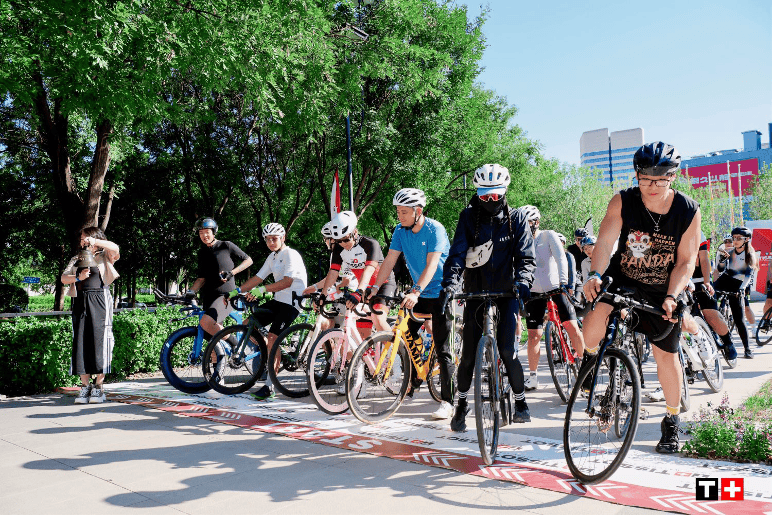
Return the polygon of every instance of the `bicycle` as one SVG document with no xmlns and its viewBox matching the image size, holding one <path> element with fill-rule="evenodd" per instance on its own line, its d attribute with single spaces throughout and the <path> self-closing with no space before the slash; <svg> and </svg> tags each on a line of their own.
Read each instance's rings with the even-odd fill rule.
<svg viewBox="0 0 772 516">
<path fill-rule="evenodd" d="M 453 294 L 450 299 L 474 300 L 479 299 L 483 300 L 484 314 L 483 332 L 476 349 L 474 377 L 474 397 L 476 428 L 481 456 L 486 465 L 492 464 L 496 457 L 500 427 L 509 423 L 509 414 L 504 412 L 508 407 L 511 395 L 511 387 L 503 364 L 499 357 L 496 339 L 497 323 L 496 305 L 493 304 L 493 299 L 514 297 L 512 292 L 482 292 L 466 294 Z M 500 425 L 500 414 L 505 424 Z M 501 377 L 507 378 L 503 383 Z"/>
<path fill-rule="evenodd" d="M 159 360 L 162 373 L 171 386 L 182 392 L 189 394 L 199 394 L 209 391 L 210 387 L 203 376 L 202 367 L 203 346 L 205 333 L 200 325 L 183 327 L 175 331 L 167 337 L 161 349 Z M 199 321 L 205 313 L 204 309 L 198 305 L 196 300 L 180 295 L 168 295 L 155 288 L 154 293 L 160 301 L 178 305 L 187 305 L 178 310 L 184 315 L 180 318 L 171 319 L 171 322 L 178 322 L 193 317 L 198 317 Z M 240 325 L 242 321 L 241 315 L 235 310 L 228 316 Z"/>
<path fill-rule="evenodd" d="M 772 308 L 769 308 L 763 315 L 757 326 L 755 333 L 755 338 L 758 346 L 764 346 L 772 340 Z"/>
<path fill-rule="evenodd" d="M 729 304 L 728 299 L 730 297 L 740 297 L 741 292 L 733 292 L 721 291 L 715 290 L 715 297 L 719 307 L 719 311 L 725 320 L 730 334 L 731 334 L 735 326 L 735 324 Z"/>
<path fill-rule="evenodd" d="M 559 294 L 565 294 L 569 302 L 574 303 L 565 289 L 558 288 L 544 293 L 532 293 L 526 304 L 539 299 L 547 299 L 547 306 L 548 320 L 544 331 L 547 360 L 553 382 L 562 401 L 567 402 L 575 379 L 578 374 L 578 358 L 570 344 L 570 339 L 560 319 L 556 303 L 552 300 L 552 296 Z"/>
<path fill-rule="evenodd" d="M 272 312 L 257 306 L 273 296 L 267 294 L 248 302 L 242 293 L 229 300 L 232 307 L 249 311 L 246 324 L 242 324 L 229 326 L 220 331 L 211 338 L 204 352 L 202 368 L 205 379 L 210 387 L 221 394 L 230 395 L 242 393 L 251 388 L 263 374 L 266 363 L 267 349 L 265 338 L 267 331 L 258 321 L 258 316 L 271 316 Z"/>
<path fill-rule="evenodd" d="M 454 371 L 457 371 L 460 361 L 462 342 L 463 323 L 460 315 L 456 315 L 456 304 L 454 304 L 452 313 L 453 325 L 453 331 L 449 334 L 450 342 L 450 350 L 454 365 Z M 427 380 L 429 391 L 433 399 L 438 402 L 442 402 L 441 393 L 440 369 L 436 349 L 432 354 L 430 360 L 429 372 Z M 457 372 L 452 380 L 454 385 L 456 385 Z"/>
<path fill-rule="evenodd" d="M 712 391 L 717 392 L 722 388 L 724 376 L 723 369 L 720 360 L 716 336 L 702 315 L 701 309 L 691 293 L 687 291 L 687 304 L 692 305 L 692 316 L 698 326 L 698 332 L 695 336 L 683 331 L 680 342 L 680 346 L 684 360 L 684 375 L 690 385 L 697 379 L 703 377 Z"/>
<path fill-rule="evenodd" d="M 421 381 L 431 379 L 433 363 L 431 359 L 435 354 L 434 341 L 431 341 L 428 350 L 420 338 L 409 331 L 408 323 L 410 319 L 422 325 L 425 320 L 415 316 L 412 310 L 400 307 L 392 330 L 378 332 L 365 339 L 353 355 L 346 379 L 347 387 L 347 402 L 352 414 L 364 423 L 370 424 L 386 420 L 398 410 L 408 392 L 412 378 Z M 403 296 L 382 298 L 389 305 L 402 302 Z"/>
<path fill-rule="evenodd" d="M 626 351 L 612 347 L 619 330 L 621 309 L 632 308 L 658 315 L 665 314 L 661 308 L 636 300 L 632 297 L 633 291 L 625 289 L 620 293 L 609 293 L 608 288 L 613 280 L 606 277 L 601 286 L 601 291 L 593 303 L 593 309 L 602 298 L 611 301 L 613 308 L 610 314 L 606 334 L 602 341 L 597 355 L 580 372 L 568 403 L 563 434 L 564 453 L 570 472 L 584 484 L 598 483 L 610 477 L 623 462 L 634 440 L 637 431 L 641 400 L 641 389 L 638 369 Z M 590 390 L 586 395 L 586 404 L 580 397 L 584 381 L 589 374 L 593 374 Z M 683 305 L 679 305 L 673 316 L 681 319 Z M 672 325 L 663 334 L 652 339 L 656 342 L 672 330 Z M 610 435 L 612 424 L 617 430 Z"/>
<path fill-rule="evenodd" d="M 325 300 L 320 310 L 321 316 L 317 315 L 312 325 L 309 320 L 314 312 L 313 304 L 317 304 L 322 295 L 318 292 L 300 296 L 293 292 L 293 304 L 297 301 L 298 305 L 304 312 L 299 317 L 302 321 L 289 327 L 278 336 L 268 356 L 268 364 L 278 364 L 278 367 L 268 367 L 268 373 L 274 386 L 281 393 L 290 398 L 298 398 L 308 396 L 310 392 L 307 380 L 309 350 L 321 333 L 321 325 L 325 318 L 334 319 L 338 313 L 324 311 L 325 306 L 339 303 L 335 300 Z M 303 300 L 310 300 L 313 305 L 304 305 Z"/>
<path fill-rule="evenodd" d="M 343 327 L 329 329 L 321 333 L 309 350 L 306 377 L 307 384 L 314 403 L 324 412 L 331 415 L 342 414 L 348 407 L 346 396 L 346 374 L 351 360 L 350 356 L 363 341 L 356 326 L 356 317 L 369 318 L 368 314 L 362 312 L 355 308 L 346 310 Z"/>
</svg>

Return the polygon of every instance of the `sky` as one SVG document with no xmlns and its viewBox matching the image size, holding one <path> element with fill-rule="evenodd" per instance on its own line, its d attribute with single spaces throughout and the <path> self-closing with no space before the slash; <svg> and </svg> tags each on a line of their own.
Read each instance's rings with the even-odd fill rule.
<svg viewBox="0 0 772 516">
<path fill-rule="evenodd" d="M 607 128 L 610 132 L 640 127 L 644 130 L 644 141 L 662 140 L 675 146 L 684 158 L 713 151 L 743 147 L 742 131 L 760 130 L 763 142 L 769 142 L 768 124 L 772 121 L 772 0 L 651 0 L 646 2 L 591 0 L 492 0 L 483 4 L 467 2 L 469 17 L 477 16 L 486 5 L 490 10 L 483 28 L 487 45 L 481 64 L 484 68 L 479 80 L 485 88 L 494 90 L 519 109 L 513 122 L 525 130 L 530 139 L 540 141 L 544 156 L 579 165 L 579 138 L 584 131 Z"/>
</svg>

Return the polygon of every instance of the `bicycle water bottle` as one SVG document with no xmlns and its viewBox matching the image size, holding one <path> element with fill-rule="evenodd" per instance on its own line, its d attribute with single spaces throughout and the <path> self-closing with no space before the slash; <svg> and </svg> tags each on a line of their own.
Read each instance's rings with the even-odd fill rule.
<svg viewBox="0 0 772 516">
<path fill-rule="evenodd" d="M 709 348 L 704 338 L 699 338 L 697 339 L 698 343 L 698 353 L 705 363 L 711 358 L 711 353 Z"/>
<path fill-rule="evenodd" d="M 423 352 L 422 357 L 424 361 L 428 360 L 430 356 L 432 343 L 432 335 L 426 332 L 423 328 L 419 330 L 419 342 L 422 341 L 424 348 Z"/>
</svg>

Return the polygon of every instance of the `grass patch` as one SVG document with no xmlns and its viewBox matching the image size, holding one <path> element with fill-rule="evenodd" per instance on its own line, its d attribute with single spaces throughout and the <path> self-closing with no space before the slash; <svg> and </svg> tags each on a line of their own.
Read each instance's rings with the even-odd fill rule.
<svg viewBox="0 0 772 516">
<path fill-rule="evenodd" d="M 684 444 L 682 451 L 686 456 L 747 462 L 772 464 L 772 380 L 768 380 L 758 392 L 746 399 L 737 410 L 730 407 L 727 394 L 724 395 L 719 406 L 714 408 L 709 402 L 706 408 L 701 408 L 698 414 L 686 424 L 687 433 L 691 434 L 691 439 Z"/>
</svg>

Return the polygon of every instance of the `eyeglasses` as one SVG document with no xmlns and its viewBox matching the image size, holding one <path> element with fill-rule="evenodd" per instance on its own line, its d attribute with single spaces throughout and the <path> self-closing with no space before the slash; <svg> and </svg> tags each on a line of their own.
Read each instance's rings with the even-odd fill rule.
<svg viewBox="0 0 772 516">
<path fill-rule="evenodd" d="M 354 238 L 350 235 L 342 239 L 338 239 L 334 241 L 337 243 L 345 243 L 349 242 Z"/>
<path fill-rule="evenodd" d="M 652 179 L 638 178 L 638 182 L 639 186 L 650 186 L 654 185 L 658 187 L 664 187 L 669 185 L 671 181 L 670 179 Z"/>
<path fill-rule="evenodd" d="M 732 239 L 734 241 L 744 241 L 745 239 L 746 238 L 738 235 L 737 236 L 733 236 Z"/>
<path fill-rule="evenodd" d="M 501 197 L 502 199 L 502 195 L 497 193 L 488 193 L 490 194 L 486 194 L 478 196 L 481 201 L 485 202 L 494 201 L 498 201 Z"/>
</svg>

